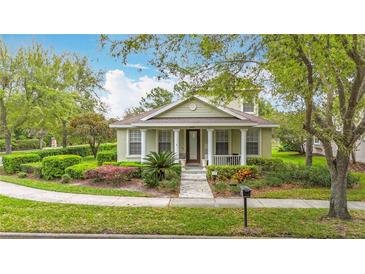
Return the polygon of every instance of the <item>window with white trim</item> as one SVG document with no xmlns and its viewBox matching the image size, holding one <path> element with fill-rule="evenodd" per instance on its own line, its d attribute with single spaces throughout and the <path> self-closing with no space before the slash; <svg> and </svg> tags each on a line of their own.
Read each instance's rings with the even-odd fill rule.
<svg viewBox="0 0 365 274">
<path fill-rule="evenodd" d="M 228 130 L 216 130 L 216 155 L 228 155 L 229 153 L 229 148 L 228 150 L 229 144 L 229 135 Z"/>
<path fill-rule="evenodd" d="M 137 155 L 141 154 L 141 134 L 140 130 L 129 130 L 129 150 L 129 154 L 132 155 Z"/>
<path fill-rule="evenodd" d="M 254 103 L 243 103 L 242 106 L 242 111 L 245 112 L 252 112 L 253 114 L 254 110 Z"/>
<path fill-rule="evenodd" d="M 167 130 L 159 130 L 158 133 L 158 151 L 160 152 L 164 151 L 171 152 L 171 131 Z"/>
<path fill-rule="evenodd" d="M 314 137 L 314 144 L 316 145 L 320 145 L 320 140 L 316 137 Z"/>
<path fill-rule="evenodd" d="M 248 155 L 258 155 L 259 153 L 259 130 L 261 129 L 255 128 L 250 128 L 249 130 L 248 128 L 247 135 L 246 150 Z"/>
</svg>

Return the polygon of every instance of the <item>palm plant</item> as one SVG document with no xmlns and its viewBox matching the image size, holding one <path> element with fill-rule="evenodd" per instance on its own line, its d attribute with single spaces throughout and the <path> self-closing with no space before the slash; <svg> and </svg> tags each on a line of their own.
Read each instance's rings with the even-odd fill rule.
<svg viewBox="0 0 365 274">
<path fill-rule="evenodd" d="M 145 167 L 147 172 L 152 176 L 156 178 L 160 181 L 164 180 L 166 177 L 166 175 L 172 174 L 176 174 L 176 172 L 174 168 L 177 164 L 175 162 L 175 154 L 172 152 L 163 151 L 163 152 L 156 153 L 158 152 L 152 152 L 146 156 L 145 161 Z"/>
</svg>

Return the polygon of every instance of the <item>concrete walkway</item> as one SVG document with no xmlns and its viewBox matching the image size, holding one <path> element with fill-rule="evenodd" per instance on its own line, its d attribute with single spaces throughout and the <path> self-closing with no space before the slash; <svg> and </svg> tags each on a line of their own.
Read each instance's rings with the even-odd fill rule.
<svg viewBox="0 0 365 274">
<path fill-rule="evenodd" d="M 182 169 L 179 198 L 208 198 L 213 199 L 214 197 L 206 178 L 206 171 L 200 167 L 186 167 L 183 171 Z"/>
<path fill-rule="evenodd" d="M 71 204 L 93 205 L 104 206 L 117 206 L 124 207 L 128 206 L 135 207 L 181 207 L 224 208 L 239 208 L 243 207 L 243 202 L 241 198 L 160 198 L 128 197 L 93 195 L 66 193 L 49 191 L 27 187 L 10 183 L 0 181 L 0 195 L 21 199 L 44 202 Z M 248 206 L 252 208 L 329 208 L 329 202 L 322 200 L 307 200 L 285 199 L 248 199 Z M 365 202 L 348 202 L 349 209 L 365 210 Z"/>
</svg>

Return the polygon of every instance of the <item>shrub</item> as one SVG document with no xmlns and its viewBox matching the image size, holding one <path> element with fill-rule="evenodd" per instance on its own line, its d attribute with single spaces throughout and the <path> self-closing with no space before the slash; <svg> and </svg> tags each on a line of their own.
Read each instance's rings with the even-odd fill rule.
<svg viewBox="0 0 365 274">
<path fill-rule="evenodd" d="M 11 174 L 20 171 L 20 165 L 25 163 L 36 162 L 40 161 L 41 157 L 37 154 L 31 153 L 26 153 L 22 154 L 18 154 L 4 155 L 2 159 L 5 172 Z"/>
<path fill-rule="evenodd" d="M 11 145 L 13 150 L 22 150 L 35 149 L 39 149 L 39 140 L 37 139 L 23 139 L 21 140 L 12 140 Z M 4 151 L 5 149 L 5 141 L 4 139 L 0 139 L 0 150 Z"/>
<path fill-rule="evenodd" d="M 268 176 L 273 178 L 278 178 L 284 182 L 288 183 L 292 182 L 302 184 L 303 186 L 307 186 L 330 187 L 331 185 L 331 178 L 330 173 L 327 167 L 321 166 L 312 167 L 308 167 L 301 165 L 290 164 L 286 164 L 284 168 L 279 172 L 272 173 L 268 173 Z M 351 187 L 359 183 L 360 178 L 354 174 L 348 173 L 348 187 Z"/>
<path fill-rule="evenodd" d="M 104 162 L 103 165 L 123 166 L 128 167 L 135 167 L 136 169 L 132 176 L 135 178 L 141 178 L 142 176 L 142 171 L 144 166 L 142 163 L 138 162 Z"/>
<path fill-rule="evenodd" d="M 159 180 L 158 175 L 155 173 L 151 172 L 147 170 L 143 170 L 142 175 L 143 180 L 146 185 L 151 188 L 154 188 L 158 186 L 160 181 Z"/>
<path fill-rule="evenodd" d="M 268 158 L 258 157 L 249 157 L 247 160 L 247 164 L 250 165 L 254 165 L 258 167 L 263 171 L 265 172 L 268 171 L 278 171 L 285 167 L 285 164 L 283 160 L 281 159 Z"/>
<path fill-rule="evenodd" d="M 258 172 L 258 170 L 256 166 L 244 166 L 240 165 L 234 166 L 224 166 L 226 165 L 218 166 L 212 165 L 207 167 L 207 175 L 209 179 L 212 179 L 212 171 L 217 171 L 218 175 L 217 179 L 220 180 L 228 180 L 232 179 L 233 175 L 237 173 L 239 170 L 248 168 L 251 169 L 253 176 L 257 176 Z"/>
<path fill-rule="evenodd" d="M 88 179 L 92 179 L 97 182 L 108 182 L 117 183 L 127 181 L 131 179 L 133 174 L 134 173 L 136 168 L 134 167 L 122 167 L 110 165 L 106 165 L 98 167 L 97 168 L 86 171 L 85 176 Z"/>
<path fill-rule="evenodd" d="M 96 157 L 98 165 L 101 165 L 105 162 L 112 162 L 117 160 L 117 154 L 116 150 L 113 150 L 109 151 L 101 151 L 97 153 L 97 157 Z"/>
<path fill-rule="evenodd" d="M 152 177 L 157 177 L 159 181 L 163 180 L 168 176 L 172 174 L 176 174 L 176 169 L 174 169 L 174 166 L 176 166 L 175 159 L 175 154 L 171 152 L 164 151 L 159 153 L 155 152 L 152 152 L 146 156 L 145 161 L 146 159 L 145 166 L 145 171 L 149 173 L 154 174 Z"/>
<path fill-rule="evenodd" d="M 33 163 L 29 163 L 21 164 L 20 167 L 21 171 L 22 171 L 29 174 L 35 174 L 39 176 L 41 175 L 42 162 L 35 162 Z"/>
<path fill-rule="evenodd" d="M 63 174 L 61 177 L 61 183 L 64 184 L 68 183 L 72 180 L 71 179 L 70 175 L 67 174 Z"/>
<path fill-rule="evenodd" d="M 246 179 L 254 178 L 254 175 L 252 170 L 250 169 L 252 168 L 243 168 L 238 171 L 238 172 L 233 175 L 233 179 L 237 181 L 238 183 L 242 183 L 245 182 Z"/>
<path fill-rule="evenodd" d="M 53 148 L 41 150 L 36 152 L 36 153 L 40 155 L 41 158 L 44 158 L 49 156 L 62 155 L 70 154 L 74 155 L 78 155 L 82 157 L 84 157 L 92 154 L 91 150 L 89 146 L 90 145 L 79 145 L 77 146 L 72 146 L 64 148 Z"/>
<path fill-rule="evenodd" d="M 105 144 L 101 144 L 99 147 L 99 151 L 98 149 L 99 152 L 104 151 L 116 150 L 117 148 L 117 144 L 115 143 L 103 143 Z"/>
<path fill-rule="evenodd" d="M 56 155 L 58 156 L 53 156 L 45 157 L 42 161 L 42 175 L 46 179 L 50 179 L 60 177 L 65 173 L 65 169 L 70 166 L 72 166 L 80 163 L 82 159 L 82 157 L 81 156 L 73 155 Z"/>
<path fill-rule="evenodd" d="M 17 175 L 19 178 L 25 178 L 27 175 L 27 173 L 23 172 L 18 172 Z"/>
<path fill-rule="evenodd" d="M 65 170 L 65 174 L 67 174 L 73 179 L 85 179 L 85 174 L 87 171 L 97 167 L 97 164 L 94 162 L 84 162 L 79 164 L 67 167 Z"/>
</svg>

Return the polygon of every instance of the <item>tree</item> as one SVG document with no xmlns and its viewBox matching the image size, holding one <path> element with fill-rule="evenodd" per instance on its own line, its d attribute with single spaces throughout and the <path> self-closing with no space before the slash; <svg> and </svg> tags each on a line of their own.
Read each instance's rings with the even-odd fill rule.
<svg viewBox="0 0 365 274">
<path fill-rule="evenodd" d="M 306 132 L 303 128 L 304 112 L 276 112 L 272 113 L 267 117 L 271 120 L 280 125 L 280 127 L 275 129 L 275 136 L 280 139 L 280 143 L 283 149 L 287 151 L 295 151 L 299 153 L 304 153 L 304 145 L 306 137 Z"/>
<path fill-rule="evenodd" d="M 139 103 L 139 105 L 140 106 L 127 109 L 124 114 L 124 119 L 130 117 L 134 116 L 141 113 L 148 111 L 152 109 L 155 109 L 167 104 L 171 103 L 173 99 L 173 94 L 169 91 L 160 87 L 156 87 L 149 91 L 145 97 L 142 97 Z"/>
<path fill-rule="evenodd" d="M 99 114 L 91 112 L 89 113 L 84 113 L 76 116 L 71 120 L 70 125 L 74 135 L 75 135 L 82 139 L 84 142 L 89 144 L 93 154 L 95 158 L 96 157 L 100 144 L 111 137 L 112 133 L 111 129 L 109 128 L 109 124 L 102 114 Z"/>
<path fill-rule="evenodd" d="M 151 53 L 150 64 L 155 66 L 160 73 L 161 77 L 168 77 L 172 74 L 182 79 L 187 78 L 193 87 L 200 87 L 215 76 L 224 73 L 228 73 L 249 79 L 254 83 L 266 82 L 273 86 L 284 99 L 293 102 L 293 106 L 298 110 L 305 108 L 305 117 L 304 128 L 308 134 L 307 148 L 311 149 L 312 136 L 317 137 L 323 143 L 326 156 L 327 164 L 331 174 L 331 191 L 329 217 L 345 219 L 350 218 L 347 208 L 347 200 L 346 196 L 347 178 L 350 155 L 354 145 L 365 131 L 364 103 L 365 83 L 365 39 L 363 35 L 282 35 L 270 36 L 244 35 L 134 35 L 122 40 L 110 40 L 104 36 L 100 37 L 103 43 L 111 43 L 111 54 L 126 63 L 130 54 Z M 338 148 L 336 155 L 332 149 L 332 142 L 336 144 Z M 225 97 L 234 97 L 235 93 L 228 93 Z"/>
</svg>

